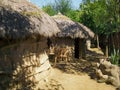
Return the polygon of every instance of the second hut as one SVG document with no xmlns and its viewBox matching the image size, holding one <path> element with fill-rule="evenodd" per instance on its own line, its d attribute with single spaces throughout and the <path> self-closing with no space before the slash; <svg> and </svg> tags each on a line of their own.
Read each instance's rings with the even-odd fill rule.
<svg viewBox="0 0 120 90">
<path fill-rule="evenodd" d="M 56 14 L 58 15 L 52 16 L 52 17 L 56 22 L 58 26 L 61 31 L 57 34 L 56 38 L 52 39 L 52 43 L 57 46 L 59 47 L 60 46 L 65 46 L 70 47 L 73 54 L 73 58 L 74 57 L 79 59 L 80 58 L 85 58 L 85 54 L 86 42 L 92 40 L 90 39 L 94 37 L 94 34 L 90 29 L 83 25 L 83 24 L 72 21 L 71 19 L 65 16 L 60 13 Z M 86 45 L 88 46 L 87 47 L 91 48 L 90 47 L 90 43 Z"/>
</svg>

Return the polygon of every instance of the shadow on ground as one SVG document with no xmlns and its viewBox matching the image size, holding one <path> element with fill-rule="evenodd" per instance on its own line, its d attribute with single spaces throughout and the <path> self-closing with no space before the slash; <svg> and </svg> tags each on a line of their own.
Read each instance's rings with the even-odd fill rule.
<svg viewBox="0 0 120 90">
<path fill-rule="evenodd" d="M 105 56 L 103 54 L 99 53 L 97 53 L 94 49 L 93 51 L 89 50 L 87 50 L 86 53 L 86 59 L 78 59 L 72 58 L 70 62 L 66 63 L 59 63 L 56 65 L 56 69 L 57 68 L 61 70 L 66 73 L 71 74 L 79 74 L 77 75 L 88 74 L 92 79 L 96 79 L 99 77 L 97 77 L 95 72 L 96 68 L 97 68 L 96 63 L 99 62 L 100 57 L 101 58 L 105 58 Z"/>
</svg>

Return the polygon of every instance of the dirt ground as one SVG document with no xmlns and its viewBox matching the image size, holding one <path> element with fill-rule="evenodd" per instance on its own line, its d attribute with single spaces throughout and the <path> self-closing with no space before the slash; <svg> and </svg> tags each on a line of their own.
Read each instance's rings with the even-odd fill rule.
<svg viewBox="0 0 120 90">
<path fill-rule="evenodd" d="M 49 79 L 48 79 L 43 82 L 45 83 L 40 86 L 41 88 L 38 90 L 115 90 L 115 87 L 111 86 L 113 85 L 108 85 L 104 83 L 98 83 L 94 80 L 90 78 L 91 77 L 86 74 L 78 75 L 72 74 L 68 74 L 56 68 L 52 68 Z"/>
<path fill-rule="evenodd" d="M 117 89 L 113 86 L 109 84 L 109 85 L 105 83 L 99 83 L 97 82 L 97 78 L 95 74 L 95 70 L 96 66 L 95 65 L 97 61 L 98 63 L 98 59 L 101 57 L 104 57 L 101 51 L 97 49 L 94 49 L 87 52 L 87 58 L 85 61 L 84 59 L 76 60 L 73 62 L 71 62 L 67 64 L 59 64 L 54 68 L 52 68 L 48 79 L 45 79 L 40 86 L 39 90 L 115 90 Z"/>
<path fill-rule="evenodd" d="M 68 74 L 64 73 L 61 71 L 57 69 L 53 69 L 52 77 L 50 78 L 57 80 L 55 81 L 59 81 L 59 82 L 62 86 L 64 89 L 65 90 L 115 90 L 115 88 L 114 87 L 110 85 L 106 85 L 105 83 L 98 83 L 94 80 L 93 80 L 86 74 L 80 75 Z"/>
</svg>

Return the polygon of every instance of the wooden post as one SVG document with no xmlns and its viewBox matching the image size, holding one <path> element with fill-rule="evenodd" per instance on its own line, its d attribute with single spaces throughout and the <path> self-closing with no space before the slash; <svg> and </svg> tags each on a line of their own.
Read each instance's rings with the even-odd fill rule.
<svg viewBox="0 0 120 90">
<path fill-rule="evenodd" d="M 108 37 L 107 37 L 105 42 L 106 44 L 105 52 L 105 56 L 108 58 L 109 55 L 108 54 L 109 50 L 108 52 Z"/>
<path fill-rule="evenodd" d="M 108 56 L 108 45 L 106 45 L 106 49 L 105 54 L 108 59 L 109 54 Z"/>
</svg>

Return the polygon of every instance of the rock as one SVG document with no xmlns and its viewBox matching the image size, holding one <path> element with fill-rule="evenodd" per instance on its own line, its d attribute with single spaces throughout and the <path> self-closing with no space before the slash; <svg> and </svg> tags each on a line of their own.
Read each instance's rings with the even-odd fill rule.
<svg viewBox="0 0 120 90">
<path fill-rule="evenodd" d="M 96 72 L 97 76 L 101 79 L 98 80 L 102 80 L 102 83 L 103 81 L 106 82 L 108 78 L 108 75 L 104 75 L 100 69 L 96 70 Z"/>
<path fill-rule="evenodd" d="M 110 62 L 104 59 L 102 59 L 101 58 L 100 63 L 97 63 L 97 67 L 98 67 L 96 71 L 96 74 L 99 78 L 98 82 L 109 82 L 116 87 L 120 87 L 120 70 L 118 66 L 116 65 L 111 64 Z"/>
<path fill-rule="evenodd" d="M 112 64 L 110 63 L 112 62 L 110 62 L 105 59 L 101 59 L 100 62 L 100 64 L 105 66 L 106 68 L 110 68 Z"/>
<path fill-rule="evenodd" d="M 120 85 L 120 78 L 119 67 L 116 65 L 112 65 L 111 70 L 110 68 L 111 76 L 110 75 L 109 79 L 114 86 L 119 87 Z"/>
</svg>

